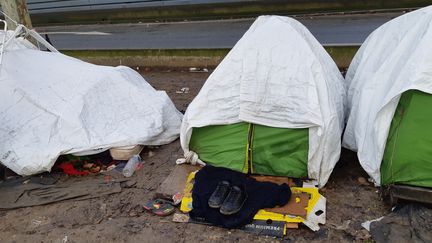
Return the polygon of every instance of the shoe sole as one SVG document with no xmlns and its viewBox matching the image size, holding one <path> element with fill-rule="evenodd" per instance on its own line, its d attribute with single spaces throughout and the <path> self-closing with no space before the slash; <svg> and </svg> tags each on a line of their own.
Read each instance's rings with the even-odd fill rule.
<svg viewBox="0 0 432 243">
<path fill-rule="evenodd" d="M 216 206 L 217 205 L 212 205 L 208 204 L 209 207 L 215 209 L 221 208 L 222 205 Z"/>
</svg>

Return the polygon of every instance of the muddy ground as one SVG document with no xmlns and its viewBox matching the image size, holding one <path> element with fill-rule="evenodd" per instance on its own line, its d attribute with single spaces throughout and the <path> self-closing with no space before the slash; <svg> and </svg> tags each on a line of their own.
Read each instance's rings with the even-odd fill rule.
<svg viewBox="0 0 432 243">
<path fill-rule="evenodd" d="M 182 155 L 178 139 L 173 143 L 155 148 L 147 148 L 142 152 L 145 163 L 144 167 L 135 174 L 138 182 L 133 188 L 125 188 L 121 193 L 89 200 L 79 201 L 65 201 L 43 206 L 38 206 L 6 211 L 0 211 L 0 242 L 199 242 L 203 241 L 230 242 L 277 242 L 281 241 L 294 242 L 368 242 L 372 241 L 368 232 L 361 227 L 362 222 L 379 217 L 389 212 L 390 208 L 381 201 L 377 189 L 363 179 L 368 177 L 360 166 L 354 153 L 344 150 L 340 161 L 337 165 L 328 183 L 320 192 L 327 198 L 327 224 L 321 227 L 320 231 L 314 232 L 303 226 L 298 229 L 291 229 L 283 239 L 279 239 L 251 234 L 238 230 L 230 230 L 201 225 L 181 223 L 173 223 L 170 216 L 164 218 L 151 215 L 143 211 L 142 205 L 151 198 L 156 189 L 170 173 L 174 166 L 176 158 Z M 175 103 L 178 109 L 184 111 L 193 98 L 199 91 L 209 73 L 192 73 L 185 71 L 147 71 L 142 72 L 145 77 L 156 89 L 165 90 Z M 184 87 L 188 87 L 188 92 L 179 92 Z"/>
</svg>

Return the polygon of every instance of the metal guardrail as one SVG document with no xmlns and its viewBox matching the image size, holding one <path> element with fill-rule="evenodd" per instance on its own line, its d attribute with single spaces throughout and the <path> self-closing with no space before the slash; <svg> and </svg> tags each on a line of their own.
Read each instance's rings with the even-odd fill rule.
<svg viewBox="0 0 432 243">
<path fill-rule="evenodd" d="M 27 5 L 30 13 L 51 13 L 58 12 L 79 11 L 94 10 L 117 9 L 143 8 L 144 7 L 161 7 L 165 6 L 188 5 L 223 3 L 246 2 L 251 2 L 255 0 L 27 0 Z"/>
<path fill-rule="evenodd" d="M 163 21 L 175 21 L 232 18 L 254 17 L 267 14 L 289 15 L 298 14 L 310 14 L 336 12 L 342 13 L 360 11 L 388 11 L 394 9 L 413 9 L 429 5 L 431 0 L 385 0 L 381 1 L 371 0 L 27 0 L 27 5 L 34 23 L 38 26 L 44 25 L 67 24 L 111 23 L 130 22 L 137 20 L 142 22 Z"/>
</svg>

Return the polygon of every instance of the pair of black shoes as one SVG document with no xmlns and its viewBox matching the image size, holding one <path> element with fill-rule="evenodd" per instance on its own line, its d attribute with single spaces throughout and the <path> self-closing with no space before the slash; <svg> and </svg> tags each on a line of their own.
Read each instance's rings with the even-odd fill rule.
<svg viewBox="0 0 432 243">
<path fill-rule="evenodd" d="M 221 181 L 218 185 L 215 190 L 210 197 L 208 203 L 209 207 L 214 208 L 220 208 L 220 213 L 226 215 L 231 215 L 236 213 L 240 211 L 242 207 L 246 200 L 247 196 L 246 192 L 241 189 L 240 187 L 236 186 L 231 186 L 228 181 Z"/>
</svg>

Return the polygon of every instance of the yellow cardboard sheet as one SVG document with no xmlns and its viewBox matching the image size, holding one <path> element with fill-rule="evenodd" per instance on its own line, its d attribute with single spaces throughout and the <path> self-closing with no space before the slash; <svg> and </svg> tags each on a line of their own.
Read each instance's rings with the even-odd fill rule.
<svg viewBox="0 0 432 243">
<path fill-rule="evenodd" d="M 307 220 L 299 216 L 291 215 L 287 215 L 265 211 L 266 210 L 259 210 L 257 214 L 254 217 L 255 220 L 264 220 L 283 221 L 289 223 L 301 223 Z M 192 210 L 192 194 L 193 182 L 196 172 L 192 172 L 188 176 L 180 208 L 181 212 L 187 213 Z M 306 206 L 307 215 L 309 215 L 321 196 L 319 193 L 317 188 L 312 188 L 290 187 L 293 194 L 302 192 L 310 194 L 310 198 L 307 208 Z"/>
</svg>

